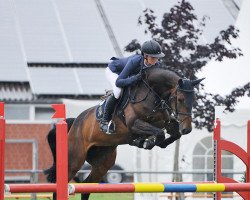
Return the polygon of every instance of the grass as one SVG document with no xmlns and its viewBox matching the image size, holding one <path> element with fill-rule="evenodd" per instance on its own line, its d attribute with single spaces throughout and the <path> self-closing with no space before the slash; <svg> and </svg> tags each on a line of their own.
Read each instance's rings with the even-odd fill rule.
<svg viewBox="0 0 250 200">
<path fill-rule="evenodd" d="M 133 199 L 133 194 L 131 193 L 119 193 L 115 194 L 107 193 L 105 194 L 91 194 L 89 200 L 118 200 L 116 199 L 123 200 L 133 200 L 134 198 Z M 75 198 L 70 198 L 70 200 L 80 200 L 80 194 L 78 195 L 76 195 Z"/>
<path fill-rule="evenodd" d="M 89 200 L 118 200 L 116 199 L 123 200 L 133 200 L 133 193 L 118 193 L 114 194 L 110 193 L 105 193 L 107 194 L 91 194 Z M 68 199 L 73 200 L 80 200 L 80 194 L 78 194 L 76 195 L 72 196 Z M 4 200 L 13 200 L 17 199 L 17 198 L 4 198 Z M 19 200 L 26 200 L 31 198 L 19 198 L 18 199 Z M 38 198 L 38 200 L 48 200 L 48 198 Z M 28 197 L 29 194 L 20 194 L 20 196 L 22 196 L 24 195 Z M 14 197 L 18 197 L 18 194 L 15 194 Z M 48 196 L 51 196 L 49 193 Z"/>
</svg>

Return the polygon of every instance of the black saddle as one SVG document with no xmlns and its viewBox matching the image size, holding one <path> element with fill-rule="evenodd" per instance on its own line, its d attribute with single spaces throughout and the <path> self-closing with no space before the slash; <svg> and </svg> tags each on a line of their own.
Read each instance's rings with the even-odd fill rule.
<svg viewBox="0 0 250 200">
<path fill-rule="evenodd" d="M 125 125 L 126 125 L 125 121 L 125 117 L 124 110 L 128 104 L 129 100 L 129 92 L 130 88 L 128 87 L 127 87 L 123 89 L 120 97 L 116 106 L 115 105 L 115 110 L 113 114 L 113 118 L 115 114 L 116 115 L 122 120 Z M 108 96 L 112 94 L 112 92 L 108 91 L 106 95 L 105 95 L 103 100 L 97 105 L 96 110 L 96 118 L 99 122 L 102 119 L 106 103 L 106 100 Z"/>
</svg>

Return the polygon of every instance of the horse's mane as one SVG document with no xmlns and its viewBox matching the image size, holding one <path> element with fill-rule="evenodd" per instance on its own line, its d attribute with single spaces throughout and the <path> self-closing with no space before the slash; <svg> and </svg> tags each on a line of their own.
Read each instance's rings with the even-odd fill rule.
<svg viewBox="0 0 250 200">
<path fill-rule="evenodd" d="M 181 77 L 179 74 L 172 70 L 164 66 L 159 65 L 159 66 L 152 67 L 148 68 L 145 69 L 145 72 L 150 76 L 152 75 L 156 79 L 160 81 L 160 80 L 169 82 L 169 84 L 176 84 L 177 82 Z"/>
<path fill-rule="evenodd" d="M 177 69 L 173 69 L 171 66 L 171 68 L 165 65 L 163 67 L 162 63 L 160 66 L 159 64 L 159 68 L 162 68 L 166 70 L 171 71 L 176 74 L 181 78 L 186 78 L 184 74 L 178 69 L 177 71 Z"/>
</svg>

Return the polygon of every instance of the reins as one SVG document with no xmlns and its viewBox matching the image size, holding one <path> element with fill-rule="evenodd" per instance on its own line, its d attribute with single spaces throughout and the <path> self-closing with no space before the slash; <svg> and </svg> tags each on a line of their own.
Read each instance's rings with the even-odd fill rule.
<svg viewBox="0 0 250 200">
<path fill-rule="evenodd" d="M 131 87 L 129 90 L 129 101 L 133 104 L 139 103 L 145 101 L 148 97 L 150 92 L 152 93 L 157 100 L 155 102 L 155 106 L 152 110 L 152 113 L 154 113 L 158 111 L 166 110 L 171 114 L 173 115 L 176 120 L 177 120 L 178 116 L 181 115 L 185 115 L 186 117 L 180 122 L 178 123 L 183 123 L 186 119 L 187 118 L 191 116 L 193 114 L 190 112 L 186 112 L 186 113 L 178 111 L 178 91 L 186 93 L 190 93 L 195 91 L 193 90 L 188 90 L 180 88 L 180 87 L 178 84 L 175 88 L 174 92 L 173 92 L 169 95 L 168 99 L 164 99 L 150 86 L 146 80 L 142 79 L 143 84 L 148 88 L 148 90 L 143 98 L 137 101 L 136 100 L 136 94 L 137 88 L 135 90 L 134 95 L 132 98 L 131 91 Z M 173 100 L 175 100 L 175 107 L 173 110 L 170 105 Z M 140 71 L 141 75 L 143 72 L 142 68 Z M 138 83 L 137 85 L 136 87 L 138 87 Z"/>
</svg>

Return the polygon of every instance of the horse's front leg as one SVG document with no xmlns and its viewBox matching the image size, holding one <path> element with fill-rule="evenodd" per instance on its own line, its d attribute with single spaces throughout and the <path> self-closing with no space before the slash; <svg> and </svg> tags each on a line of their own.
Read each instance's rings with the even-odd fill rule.
<svg viewBox="0 0 250 200">
<path fill-rule="evenodd" d="M 160 148 L 165 148 L 169 145 L 176 141 L 176 140 L 180 139 L 181 135 L 182 134 L 172 134 L 174 135 L 170 135 L 170 137 L 165 139 L 163 142 L 157 144 L 157 146 L 162 147 Z"/>
<path fill-rule="evenodd" d="M 165 139 L 165 135 L 163 130 L 152 125 L 147 122 L 144 121 L 139 119 L 136 119 L 130 129 L 131 129 L 132 134 L 142 135 L 148 137 L 145 139 L 141 139 L 140 137 L 136 140 L 134 142 L 136 141 L 139 142 L 138 147 L 142 147 L 140 146 L 141 144 L 144 149 L 152 149 L 155 145 L 159 143 Z"/>
<path fill-rule="evenodd" d="M 167 138 L 162 142 L 156 145 L 162 148 L 166 148 L 167 146 L 171 144 L 175 141 L 179 139 L 180 139 L 181 135 L 179 131 L 179 125 L 178 121 L 175 120 L 177 119 L 172 118 L 169 122 L 167 122 L 165 126 L 167 133 L 171 136 Z"/>
</svg>

